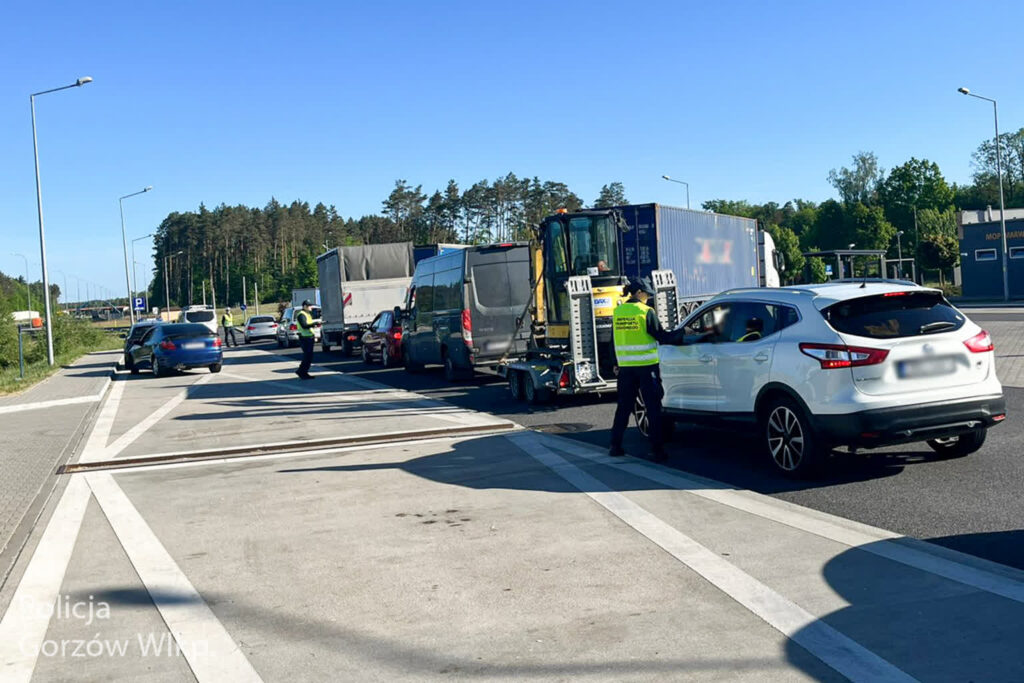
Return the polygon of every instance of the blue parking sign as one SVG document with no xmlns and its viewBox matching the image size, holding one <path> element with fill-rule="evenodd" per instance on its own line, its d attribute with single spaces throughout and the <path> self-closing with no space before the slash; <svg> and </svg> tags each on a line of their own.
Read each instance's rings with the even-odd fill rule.
<svg viewBox="0 0 1024 683">
<path fill-rule="evenodd" d="M 145 311 L 144 299 L 141 297 L 135 297 L 133 301 L 133 307 L 135 311 Z"/>
</svg>

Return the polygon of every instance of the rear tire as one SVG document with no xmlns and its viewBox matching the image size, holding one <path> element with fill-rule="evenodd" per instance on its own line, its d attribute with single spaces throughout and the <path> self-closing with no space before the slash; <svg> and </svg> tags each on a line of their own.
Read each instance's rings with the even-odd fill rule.
<svg viewBox="0 0 1024 683">
<path fill-rule="evenodd" d="M 280 348 L 284 348 L 285 344 L 284 343 L 280 337 L 276 337 L 277 347 Z"/>
<path fill-rule="evenodd" d="M 386 344 L 382 348 L 381 365 L 386 369 L 392 368 L 396 364 L 394 359 L 391 353 Z"/>
<path fill-rule="evenodd" d="M 803 409 L 789 397 L 781 396 L 771 401 L 762 414 L 760 426 L 765 451 L 776 470 L 789 477 L 800 478 L 809 477 L 819 471 L 826 452 L 811 428 L 810 423 Z"/>
<path fill-rule="evenodd" d="M 345 357 L 351 357 L 353 354 L 353 350 L 352 343 L 347 339 L 342 342 L 342 352 Z"/>
<path fill-rule="evenodd" d="M 524 386 L 525 373 L 517 370 L 509 370 L 508 374 L 509 388 L 511 394 L 514 400 L 521 401 L 524 397 Z M 526 379 L 525 381 L 531 381 L 533 380 Z"/>
<path fill-rule="evenodd" d="M 977 451 L 984 445 L 987 435 L 987 429 L 984 428 L 954 437 L 930 440 L 926 443 L 939 455 L 946 458 L 954 458 L 967 456 Z"/>
<path fill-rule="evenodd" d="M 330 353 L 332 348 L 330 342 L 324 337 L 322 337 L 321 342 L 321 348 L 324 353 Z"/>
<path fill-rule="evenodd" d="M 214 363 L 209 366 L 209 370 L 210 372 L 215 374 L 220 372 L 222 367 L 222 363 Z"/>
<path fill-rule="evenodd" d="M 444 364 L 444 375 L 446 380 L 450 383 L 454 383 L 458 381 L 462 378 L 458 369 L 449 355 L 445 352 L 443 360 Z"/>
<path fill-rule="evenodd" d="M 423 370 L 423 365 L 414 361 L 409 350 L 403 347 L 402 351 L 403 355 L 403 363 L 406 371 L 411 374 L 417 374 Z"/>
<path fill-rule="evenodd" d="M 523 384 L 524 392 L 524 397 L 528 403 L 535 405 L 545 404 L 551 400 L 552 392 L 547 387 L 537 387 L 532 378 L 526 378 Z"/>
<path fill-rule="evenodd" d="M 151 362 L 152 366 L 152 371 L 155 377 L 160 377 L 164 376 L 165 372 L 164 368 L 160 364 L 158 357 L 154 355 Z"/>
<path fill-rule="evenodd" d="M 371 361 L 369 354 L 368 347 L 364 344 L 362 348 L 361 356 L 363 364 L 370 365 Z"/>
</svg>

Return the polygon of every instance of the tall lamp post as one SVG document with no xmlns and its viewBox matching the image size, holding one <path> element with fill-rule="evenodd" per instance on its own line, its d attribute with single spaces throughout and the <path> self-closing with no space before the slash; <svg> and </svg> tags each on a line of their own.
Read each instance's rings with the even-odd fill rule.
<svg viewBox="0 0 1024 683">
<path fill-rule="evenodd" d="M 65 314 L 68 310 L 68 306 L 69 292 L 67 285 L 67 274 L 62 270 L 56 268 L 56 272 L 61 274 L 63 278 L 64 287 L 62 291 L 63 296 L 65 299 L 65 306 L 64 304 Z M 59 300 L 58 303 L 59 306 Z"/>
<path fill-rule="evenodd" d="M 134 291 L 138 291 L 136 271 L 137 261 L 135 260 L 134 249 L 134 243 L 136 242 L 153 236 L 152 234 L 148 234 L 141 237 L 133 239 L 131 247 L 132 265 L 132 286 Z M 146 305 L 148 310 L 148 286 L 147 288 Z"/>
<path fill-rule="evenodd" d="M 662 175 L 662 178 L 668 181 L 684 185 L 686 188 L 686 208 L 690 209 L 689 185 L 687 182 L 678 180 L 672 178 L 667 175 Z"/>
<path fill-rule="evenodd" d="M 184 253 L 184 250 L 178 250 L 177 252 L 164 256 L 164 264 L 163 275 L 165 283 L 165 308 L 169 314 L 170 307 L 169 290 L 168 264 L 170 259 L 183 253 Z M 170 322 L 169 318 L 167 322 Z"/>
<path fill-rule="evenodd" d="M 1007 241 L 1007 234 L 1005 220 L 1005 208 L 1003 186 L 1003 179 L 1001 163 L 1001 143 L 999 139 L 998 118 L 997 104 L 996 100 L 972 93 L 965 87 L 961 87 L 957 91 L 968 96 L 987 101 L 992 103 L 993 107 L 995 130 L 995 138 L 998 184 L 999 184 L 1000 216 L 1002 251 L 1002 266 L 1004 301 L 1009 301 L 1008 266 Z"/>
<path fill-rule="evenodd" d="M 35 162 L 35 174 L 37 193 L 37 206 L 39 229 L 41 263 L 45 309 L 45 323 L 47 342 L 47 356 L 49 366 L 54 365 L 54 357 L 52 323 L 48 273 L 47 268 L 42 201 L 35 110 L 35 98 L 41 95 L 81 86 L 92 81 L 92 77 L 86 76 L 80 78 L 73 84 L 30 94 L 30 101 L 32 120 L 34 154 Z"/>
<path fill-rule="evenodd" d="M 29 275 L 29 266 L 27 257 L 23 254 L 15 252 L 10 252 L 13 255 L 22 257 L 25 262 L 25 273 L 27 297 L 27 310 L 31 312 L 31 293 Z"/>
<path fill-rule="evenodd" d="M 122 233 L 125 269 L 126 285 L 128 292 L 128 303 L 131 323 L 134 325 L 135 321 L 134 308 L 134 295 L 132 287 L 132 283 L 129 271 L 129 263 L 125 221 L 123 207 L 123 200 L 135 196 L 145 193 L 152 190 L 152 186 L 147 186 L 142 190 L 120 197 L 119 202 L 122 227 Z"/>
<path fill-rule="evenodd" d="M 901 238 L 905 231 L 898 231 L 896 236 L 898 241 L 898 254 L 897 275 L 897 279 L 902 279 L 902 255 Z"/>
</svg>

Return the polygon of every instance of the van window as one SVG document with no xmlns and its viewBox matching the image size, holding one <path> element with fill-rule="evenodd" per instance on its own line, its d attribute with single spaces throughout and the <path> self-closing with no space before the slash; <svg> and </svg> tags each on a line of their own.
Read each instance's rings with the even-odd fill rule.
<svg viewBox="0 0 1024 683">
<path fill-rule="evenodd" d="M 529 264 L 525 261 L 511 261 L 477 265 L 472 267 L 472 276 L 473 288 L 477 305 L 481 307 L 514 308 L 524 308 L 530 296 L 530 285 Z"/>
<path fill-rule="evenodd" d="M 899 291 L 886 294 L 863 297 L 834 304 L 822 310 L 822 314 L 833 328 L 842 333 L 879 339 L 905 337 L 947 332 L 959 329 L 965 322 L 964 317 L 937 292 L 913 292 Z"/>
<path fill-rule="evenodd" d="M 416 312 L 417 322 L 421 324 L 429 321 L 434 309 L 433 295 L 432 276 L 428 276 L 428 279 L 417 286 L 416 291 Z"/>
<path fill-rule="evenodd" d="M 456 309 L 462 309 L 462 298 L 461 294 L 462 280 L 460 269 L 450 269 L 435 274 L 433 284 L 434 310 L 438 311 Z"/>
</svg>

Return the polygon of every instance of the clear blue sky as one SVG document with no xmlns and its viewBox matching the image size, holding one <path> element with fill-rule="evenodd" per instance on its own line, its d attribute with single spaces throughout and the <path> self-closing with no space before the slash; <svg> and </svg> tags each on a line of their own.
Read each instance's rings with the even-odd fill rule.
<svg viewBox="0 0 1024 683">
<path fill-rule="evenodd" d="M 926 2 L 694 2 L 594 3 L 512 2 L 497 10 L 494 3 L 329 2 L 9 3 L 0 30 L 0 233 L 0 271 L 18 274 L 24 263 L 10 251 L 28 254 L 37 280 L 39 262 L 28 94 L 92 75 L 93 84 L 37 99 L 47 245 L 52 281 L 63 283 L 58 269 L 122 294 L 125 290 L 117 197 L 151 184 L 155 191 L 125 201 L 130 238 L 152 232 L 167 213 L 226 203 L 262 206 L 272 197 L 334 204 L 344 217 L 376 212 L 398 177 L 430 191 L 455 178 L 462 187 L 509 172 L 565 182 L 589 203 L 607 181 L 623 181 L 630 201 L 683 204 L 683 188 L 659 179 L 665 173 L 690 182 L 692 206 L 711 198 L 785 201 L 797 197 L 820 201 L 834 195 L 825 175 L 860 150 L 874 151 L 886 169 L 917 155 L 937 162 L 949 181 L 969 181 L 971 151 L 993 131 L 990 106 L 955 93 L 959 85 L 998 99 L 1003 130 L 1024 127 L 1024 90 L 1020 86 L 1022 2 L 992 2 L 974 6 L 939 0 Z"/>
</svg>

